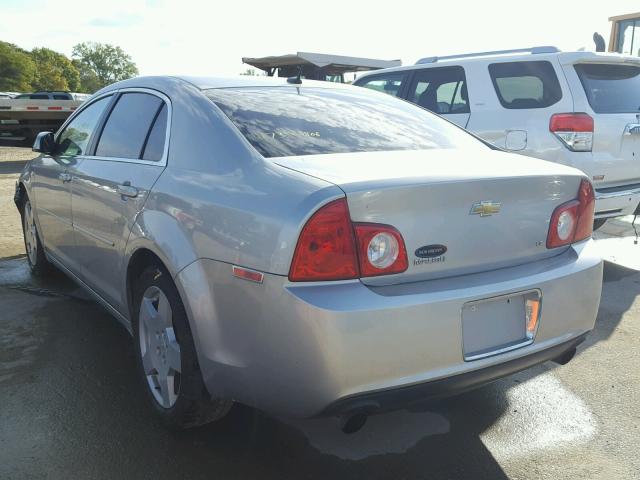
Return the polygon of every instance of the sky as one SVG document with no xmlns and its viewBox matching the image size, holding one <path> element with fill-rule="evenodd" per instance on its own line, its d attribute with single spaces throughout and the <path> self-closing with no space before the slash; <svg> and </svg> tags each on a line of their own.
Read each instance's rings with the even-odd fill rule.
<svg viewBox="0 0 640 480">
<path fill-rule="evenodd" d="M 576 1 L 543 0 L 513 1 L 485 0 L 447 2 L 443 1 L 337 0 L 308 1 L 272 0 L 266 1 L 114 0 L 56 0 L 0 0 L 0 39 L 24 48 L 47 47 L 70 56 L 75 43 L 94 41 L 118 45 L 129 53 L 143 75 L 172 74 L 195 75 L 237 75 L 249 67 L 242 64 L 241 58 L 292 53 L 303 51 L 386 59 L 401 59 L 404 64 L 412 64 L 420 57 L 543 45 L 554 45 L 564 50 L 593 49 L 592 34 L 598 30 L 608 43 L 610 27 L 607 17 L 640 11 L 638 0 Z"/>
</svg>

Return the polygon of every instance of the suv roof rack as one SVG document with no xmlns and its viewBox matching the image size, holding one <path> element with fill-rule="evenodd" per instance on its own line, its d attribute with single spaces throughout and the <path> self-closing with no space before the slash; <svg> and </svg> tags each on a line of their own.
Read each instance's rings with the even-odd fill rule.
<svg viewBox="0 0 640 480">
<path fill-rule="evenodd" d="M 548 53 L 556 53 L 560 51 L 556 46 L 537 46 L 535 47 L 518 49 L 502 50 L 491 51 L 441 56 L 442 57 L 435 56 L 422 58 L 416 62 L 416 65 L 421 64 L 435 63 L 441 60 L 455 59 L 460 58 L 467 58 L 498 55 L 514 54 L 519 53 L 541 54 Z"/>
</svg>

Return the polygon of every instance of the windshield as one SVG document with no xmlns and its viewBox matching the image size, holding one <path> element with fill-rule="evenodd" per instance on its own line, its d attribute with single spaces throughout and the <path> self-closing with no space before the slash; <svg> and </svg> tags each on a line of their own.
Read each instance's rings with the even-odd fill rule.
<svg viewBox="0 0 640 480">
<path fill-rule="evenodd" d="M 577 64 L 575 69 L 582 83 L 590 105 L 595 113 L 635 113 L 640 111 L 640 66 L 605 64 Z"/>
<path fill-rule="evenodd" d="M 293 87 L 271 87 L 212 89 L 204 93 L 226 114 L 252 145 L 265 157 L 274 157 L 372 151 L 411 150 L 473 146 L 477 147 L 483 144 L 456 126 L 421 108 L 386 95 L 359 88 L 335 89 L 291 86 Z"/>
</svg>

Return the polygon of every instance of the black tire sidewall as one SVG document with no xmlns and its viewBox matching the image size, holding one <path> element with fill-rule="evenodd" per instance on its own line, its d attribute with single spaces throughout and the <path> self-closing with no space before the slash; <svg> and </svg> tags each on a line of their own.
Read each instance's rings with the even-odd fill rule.
<svg viewBox="0 0 640 480">
<path fill-rule="evenodd" d="M 20 210 L 22 230 L 23 230 L 23 241 L 28 264 L 33 274 L 38 275 L 43 275 L 49 272 L 51 265 L 47 259 L 40 238 L 40 233 L 36 223 L 36 260 L 34 265 L 27 251 L 26 233 L 25 224 L 25 208 L 27 203 L 29 203 L 35 222 L 35 214 L 33 211 L 33 206 L 27 196 Z"/>
<path fill-rule="evenodd" d="M 145 269 L 133 287 L 132 304 L 132 326 L 138 375 L 142 383 L 147 397 L 155 412 L 168 427 L 177 428 L 186 428 L 199 425 L 216 419 L 224 414 L 228 408 L 221 414 L 212 416 L 211 412 L 216 413 L 225 402 L 221 400 L 212 400 L 204 385 L 198 362 L 194 341 L 189 326 L 187 314 L 176 287 L 167 271 L 159 266 L 153 266 Z M 159 288 L 166 297 L 172 310 L 172 319 L 174 330 L 180 349 L 181 362 L 180 383 L 177 400 L 171 408 L 163 408 L 156 400 L 150 389 L 142 364 L 139 334 L 139 312 L 143 294 L 151 285 Z"/>
</svg>

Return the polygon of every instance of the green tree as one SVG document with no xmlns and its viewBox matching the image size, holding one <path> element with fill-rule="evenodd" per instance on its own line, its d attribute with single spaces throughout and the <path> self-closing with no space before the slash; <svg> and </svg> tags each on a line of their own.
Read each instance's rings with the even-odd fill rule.
<svg viewBox="0 0 640 480">
<path fill-rule="evenodd" d="M 65 56 L 52 50 L 45 48 L 36 48 L 31 51 L 31 56 L 36 66 L 36 74 L 32 84 L 34 90 L 50 90 L 77 91 L 80 87 L 80 73 L 74 64 Z"/>
<path fill-rule="evenodd" d="M 30 91 L 32 82 L 36 72 L 36 68 L 35 64 L 28 53 L 15 45 L 5 42 L 0 41 L 0 90 L 11 91 Z"/>
<path fill-rule="evenodd" d="M 89 93 L 93 93 L 102 88 L 102 84 L 97 75 L 87 63 L 83 63 L 77 59 L 73 59 L 72 62 L 78 71 L 80 78 L 80 86 L 77 92 Z"/>
<path fill-rule="evenodd" d="M 82 83 L 85 79 L 90 83 L 95 82 L 95 85 L 82 84 L 83 91 L 94 91 L 92 87 L 97 86 L 97 89 L 101 88 L 114 82 L 130 78 L 138 74 L 138 70 L 135 64 L 129 55 L 124 52 L 120 47 L 107 44 L 103 44 L 94 42 L 79 43 L 73 47 L 72 57 L 77 61 L 76 66 L 80 65 L 79 69 Z M 93 72 L 94 76 L 89 72 Z"/>
</svg>

